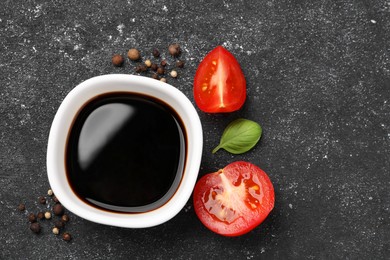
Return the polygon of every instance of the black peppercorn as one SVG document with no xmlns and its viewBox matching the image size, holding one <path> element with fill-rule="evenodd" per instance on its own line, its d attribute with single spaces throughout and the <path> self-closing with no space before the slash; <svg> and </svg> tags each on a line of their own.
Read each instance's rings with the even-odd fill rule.
<svg viewBox="0 0 390 260">
<path fill-rule="evenodd" d="M 41 220 L 45 218 L 45 217 L 43 212 L 40 212 L 37 214 L 37 218 Z"/>
<path fill-rule="evenodd" d="M 177 61 L 176 63 L 176 67 L 181 68 L 185 67 L 184 66 L 184 62 L 182 61 Z"/>
<path fill-rule="evenodd" d="M 55 225 L 55 227 L 59 228 L 59 229 L 64 227 L 65 223 L 62 221 L 56 221 L 54 225 Z"/>
<path fill-rule="evenodd" d="M 140 73 L 142 70 L 141 66 L 137 66 L 135 69 L 135 72 Z"/>
<path fill-rule="evenodd" d="M 36 223 L 32 223 L 30 226 L 30 230 L 35 233 L 37 234 L 40 233 L 41 229 L 41 227 L 39 223 L 35 222 Z"/>
<path fill-rule="evenodd" d="M 176 43 L 169 45 L 169 48 L 168 49 L 170 54 L 174 57 L 178 57 L 181 53 L 180 45 Z"/>
<path fill-rule="evenodd" d="M 162 60 L 160 64 L 161 64 L 161 66 L 165 67 L 167 65 L 167 61 L 166 60 Z"/>
<path fill-rule="evenodd" d="M 137 73 L 145 72 L 147 69 L 148 68 L 144 65 L 140 65 L 136 67 L 135 70 Z"/>
<path fill-rule="evenodd" d="M 154 73 L 152 76 L 152 78 L 158 80 L 159 78 L 158 74 Z"/>
<path fill-rule="evenodd" d="M 113 56 L 112 59 L 112 64 L 117 67 L 118 67 L 122 66 L 124 62 L 124 57 L 123 59 L 122 55 L 117 54 Z"/>
<path fill-rule="evenodd" d="M 41 196 L 38 198 L 39 203 L 42 204 L 46 204 L 46 200 L 45 197 Z"/>
<path fill-rule="evenodd" d="M 37 219 L 34 213 L 30 213 L 28 216 L 28 218 L 29 222 L 33 223 L 37 221 Z"/>
<path fill-rule="evenodd" d="M 63 215 L 64 211 L 64 210 L 63 206 L 59 203 L 58 203 L 54 205 L 53 208 L 53 213 L 58 216 Z"/>
<path fill-rule="evenodd" d="M 151 65 L 151 69 L 154 71 L 157 71 L 158 67 L 158 65 L 154 63 Z"/>
<path fill-rule="evenodd" d="M 63 236 L 63 240 L 68 241 L 70 241 L 72 238 L 70 234 L 66 232 L 64 234 L 63 232 L 62 238 Z"/>
<path fill-rule="evenodd" d="M 60 202 L 59 201 L 57 197 L 55 196 L 53 196 L 53 201 L 56 203 Z"/>
<path fill-rule="evenodd" d="M 21 203 L 20 205 L 19 203 L 18 210 L 21 211 L 25 211 L 25 204 Z"/>
<path fill-rule="evenodd" d="M 162 75 L 166 72 L 165 71 L 163 67 L 159 67 L 157 70 L 157 73 L 161 75 Z"/>
<path fill-rule="evenodd" d="M 159 53 L 158 49 L 154 49 L 152 52 L 153 56 L 156 58 L 158 58 L 160 55 L 160 51 Z"/>
<path fill-rule="evenodd" d="M 68 215 L 65 214 L 61 217 L 61 221 L 66 222 L 68 222 L 70 220 Z"/>
</svg>

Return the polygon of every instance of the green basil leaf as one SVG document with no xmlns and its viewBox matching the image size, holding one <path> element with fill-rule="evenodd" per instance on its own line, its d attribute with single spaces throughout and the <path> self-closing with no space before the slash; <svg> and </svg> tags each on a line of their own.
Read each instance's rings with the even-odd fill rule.
<svg viewBox="0 0 390 260">
<path fill-rule="evenodd" d="M 257 123 L 253 121 L 245 119 L 237 119 L 229 124 L 224 131 L 220 141 L 220 143 L 217 147 L 213 149 L 212 153 L 216 152 L 221 148 L 233 154 L 240 154 L 244 153 L 248 151 L 255 146 L 260 139 L 262 134 L 262 130 L 261 126 Z"/>
</svg>

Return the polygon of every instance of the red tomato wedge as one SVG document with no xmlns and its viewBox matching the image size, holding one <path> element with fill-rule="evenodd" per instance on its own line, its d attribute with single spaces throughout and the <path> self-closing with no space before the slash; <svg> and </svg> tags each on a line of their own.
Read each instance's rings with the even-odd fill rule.
<svg viewBox="0 0 390 260">
<path fill-rule="evenodd" d="M 246 80 L 239 64 L 235 58 L 231 53 L 221 46 L 218 46 L 208 54 L 199 65 L 194 80 L 194 98 L 197 105 L 202 111 L 209 113 L 219 113 L 232 112 L 240 109 L 244 103 L 246 98 Z"/>
<path fill-rule="evenodd" d="M 273 185 L 265 172 L 255 165 L 248 162 L 238 161 L 228 165 L 223 169 L 217 172 L 208 174 L 202 177 L 197 183 L 195 187 L 193 196 L 195 212 L 202 223 L 211 230 L 219 234 L 226 236 L 238 236 L 247 233 L 263 222 L 274 207 L 275 198 Z"/>
</svg>

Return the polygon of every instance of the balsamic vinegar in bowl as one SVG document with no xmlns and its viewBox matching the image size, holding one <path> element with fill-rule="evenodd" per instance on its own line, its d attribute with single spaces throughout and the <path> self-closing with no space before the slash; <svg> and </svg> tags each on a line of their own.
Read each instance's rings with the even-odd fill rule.
<svg viewBox="0 0 390 260">
<path fill-rule="evenodd" d="M 101 224 L 127 228 L 147 228 L 167 222 L 179 213 L 187 203 L 193 191 L 199 172 L 201 162 L 203 145 L 203 132 L 199 116 L 193 104 L 183 92 L 169 84 L 147 77 L 123 74 L 111 74 L 90 78 L 77 85 L 66 95 L 58 109 L 52 122 L 48 139 L 46 165 L 50 186 L 56 196 L 67 210 L 87 220 Z"/>
</svg>

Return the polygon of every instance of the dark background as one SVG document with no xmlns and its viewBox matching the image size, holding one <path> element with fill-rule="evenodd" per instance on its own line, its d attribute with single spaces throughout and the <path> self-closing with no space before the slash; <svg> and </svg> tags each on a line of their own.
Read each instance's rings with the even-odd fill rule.
<svg viewBox="0 0 390 260">
<path fill-rule="evenodd" d="M 390 254 L 390 78 L 390 1 L 291 1 L 153 1 L 19 1 L 9 0 L 0 2 L 0 229 L 0 259 L 42 258 L 105 259 L 387 259 Z M 66 94 L 79 83 L 93 76 L 114 73 L 134 74 L 135 63 L 127 61 L 123 69 L 111 66 L 111 56 L 115 53 L 125 54 L 132 46 L 140 49 L 144 58 L 151 57 L 150 51 L 156 46 L 171 63 L 166 47 L 173 42 L 180 43 L 183 50 L 182 59 L 186 62 L 177 79 L 168 78 L 168 82 L 183 91 L 193 103 L 192 82 L 197 66 L 204 56 L 217 45 L 222 45 L 232 52 L 240 63 L 247 79 L 248 100 L 240 111 L 225 115 L 209 115 L 199 111 L 204 131 L 204 150 L 200 176 L 215 171 L 236 160 L 246 160 L 256 164 L 268 173 L 275 187 L 276 201 L 274 210 L 262 225 L 243 237 L 227 238 L 215 234 L 205 228 L 196 217 L 190 200 L 177 216 L 165 224 L 147 229 L 124 229 L 95 224 L 70 214 L 71 221 L 66 228 L 73 236 L 73 242 L 67 243 L 50 233 L 53 221 L 42 222 L 43 232 L 37 236 L 30 231 L 26 219 L 27 213 L 45 209 L 37 201 L 37 197 L 46 193 L 49 187 L 45 163 L 47 142 L 50 126 L 56 111 Z M 239 117 L 255 120 L 263 126 L 263 137 L 254 149 L 242 155 L 231 155 L 222 150 L 212 156 L 211 150 L 217 145 L 223 130 L 228 123 Z M 24 214 L 15 210 L 21 201 L 28 207 Z"/>
</svg>

